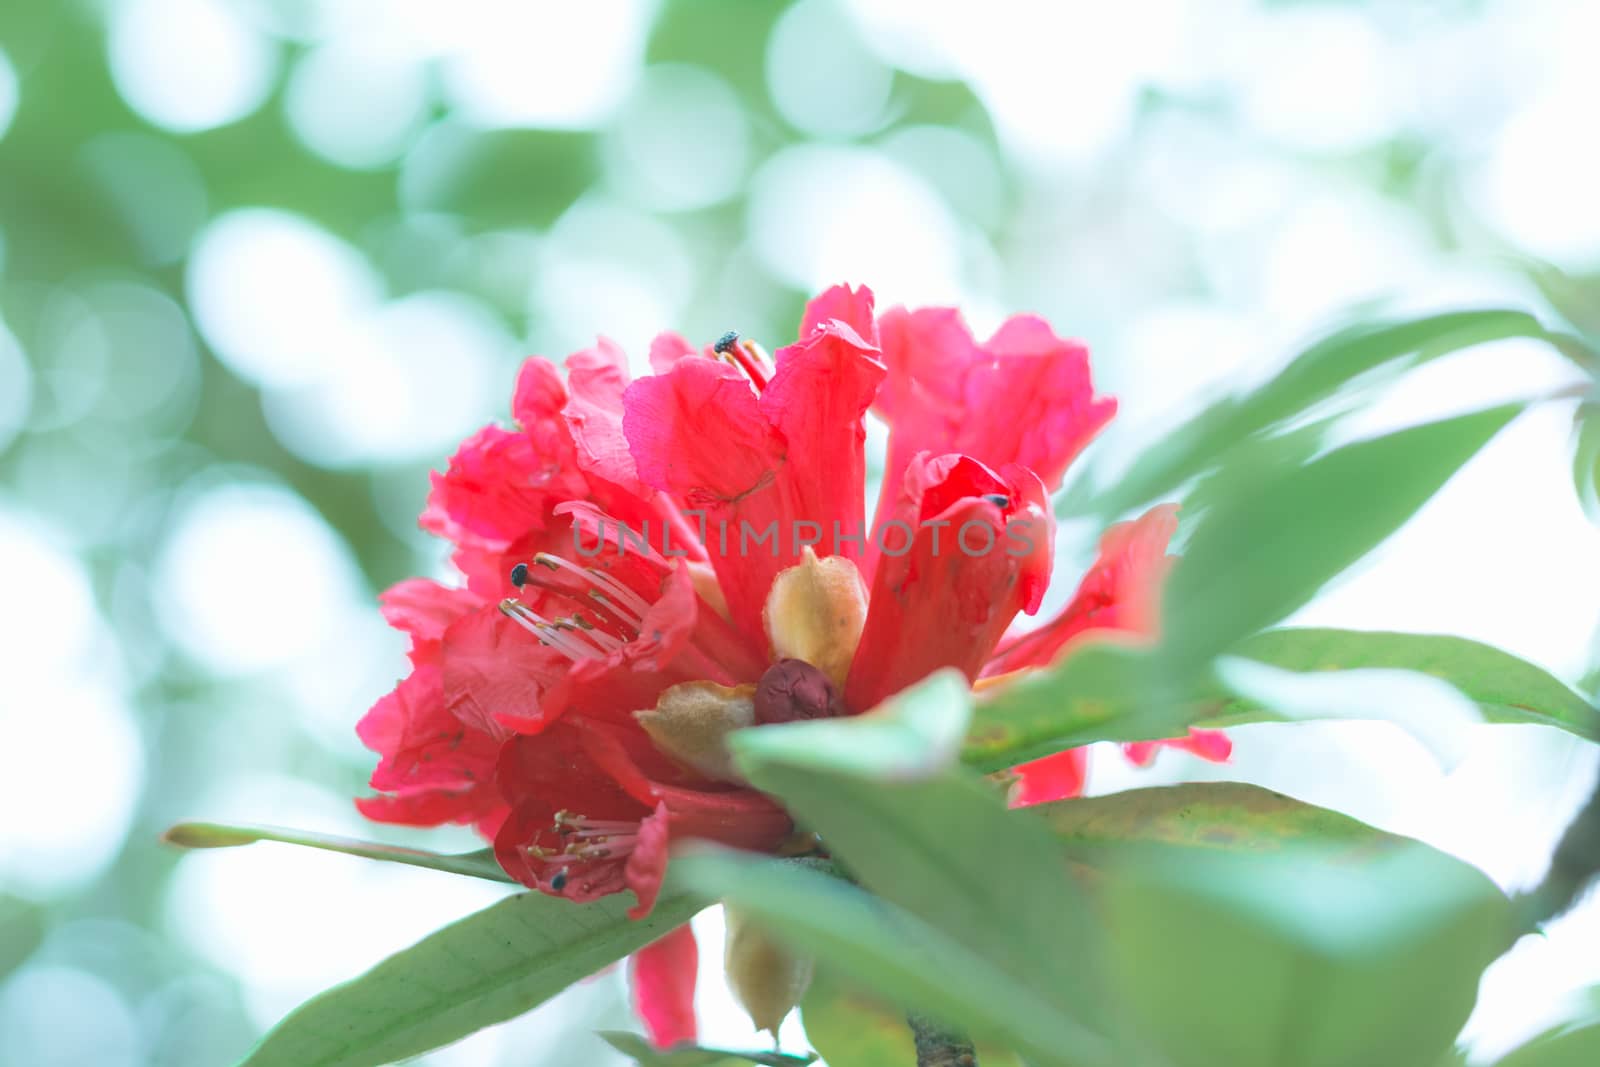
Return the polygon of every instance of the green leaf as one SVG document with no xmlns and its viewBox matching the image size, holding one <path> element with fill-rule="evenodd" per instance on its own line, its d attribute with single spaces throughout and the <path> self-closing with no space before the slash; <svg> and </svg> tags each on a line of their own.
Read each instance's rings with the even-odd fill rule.
<svg viewBox="0 0 1600 1067">
<path fill-rule="evenodd" d="M 1377 841 L 1399 840 L 1353 818 L 1248 783 L 1210 782 L 1130 790 L 1100 797 L 1068 799 L 1032 808 L 1044 818 L 1059 841 L 1079 850 L 1137 842 L 1217 850 L 1273 852 L 1308 844 L 1349 844 L 1364 848 Z"/>
<path fill-rule="evenodd" d="M 830 968 L 819 968 L 799 1009 L 807 1036 L 829 1067 L 917 1067 L 915 1050 L 906 1015 L 847 981 Z M 977 1062 L 985 1067 L 1021 1067 L 1016 1055 L 998 1046 L 978 1044 Z"/>
<path fill-rule="evenodd" d="M 1225 851 L 1190 848 L 1143 850 L 1109 876 L 1104 895 L 1112 973 L 1130 1013 L 1130 1031 L 1178 1064 L 1237 1067 L 1342 1067 L 1349 1064 L 1429 1064 L 1446 1052 L 1474 1005 L 1480 972 L 1513 941 L 1507 900 L 1479 871 L 1416 842 L 1376 835 L 1367 847 L 1327 851 L 1303 847 L 1272 852 Z"/>
<path fill-rule="evenodd" d="M 815 1054 L 803 1056 L 772 1052 L 729 1051 L 692 1046 L 679 1046 L 665 1050 L 656 1049 L 641 1035 L 625 1031 L 597 1031 L 598 1035 L 619 1052 L 632 1057 L 643 1067 L 734 1067 L 742 1063 L 753 1063 L 769 1067 L 804 1067 L 816 1060 Z"/>
<path fill-rule="evenodd" d="M 673 866 L 685 883 L 708 895 L 726 899 L 794 949 L 809 953 L 903 1010 L 911 1008 L 962 1027 L 976 1037 L 990 1039 L 1017 1049 L 1040 1067 L 1086 1067 L 1113 1062 L 1105 1039 L 1055 1009 L 1039 990 L 1006 974 L 938 929 L 894 905 L 800 862 L 775 860 L 703 846 L 676 857 Z"/>
<path fill-rule="evenodd" d="M 1547 1033 L 1520 1047 L 1495 1063 L 1494 1067 L 1591 1067 L 1600 1061 L 1600 1022 L 1590 1022 L 1582 1026 Z"/>
<path fill-rule="evenodd" d="M 1193 693 L 1182 693 L 1166 674 L 1166 666 L 1147 650 L 1110 642 L 1090 640 L 1076 647 L 1068 657 L 1054 667 L 1026 673 L 1022 677 L 985 691 L 974 709 L 971 727 L 961 753 L 963 762 L 979 771 L 993 772 L 1065 749 L 1103 740 L 1152 740 L 1181 735 L 1188 722 L 1205 717 L 1222 691 L 1211 682 L 1200 693 L 1214 702 L 1198 704 Z"/>
<path fill-rule="evenodd" d="M 705 902 L 680 891 L 664 892 L 647 918 L 631 921 L 625 914 L 632 900 L 617 894 L 585 906 L 537 893 L 518 894 L 446 927 L 380 963 L 371 970 L 308 1001 L 285 1017 L 242 1062 L 241 1067 L 375 1067 L 419 1055 L 528 1011 L 584 977 L 638 949 L 688 920 Z"/>
<path fill-rule="evenodd" d="M 959 671 L 948 669 L 937 672 L 868 713 L 845 718 L 819 719 L 741 731 L 732 736 L 731 745 L 740 763 L 779 758 L 789 763 L 887 778 L 924 777 L 956 762 L 971 714 L 970 686 Z"/>
<path fill-rule="evenodd" d="M 1379 544 L 1410 518 L 1451 476 L 1521 410 L 1520 404 L 1506 406 L 1427 424 L 1342 447 L 1306 465 L 1269 480 L 1239 479 L 1201 522 L 1168 581 L 1164 601 L 1164 658 L 1184 668 L 1196 668 L 1239 640 L 1279 620 L 1311 599 L 1324 584 Z"/>
<path fill-rule="evenodd" d="M 1081 500 L 1074 485 L 1073 504 L 1089 503 L 1096 514 L 1108 518 L 1174 492 L 1187 481 L 1218 463 L 1238 443 L 1293 420 L 1370 373 L 1384 368 L 1397 373 L 1429 360 L 1482 343 L 1516 337 L 1549 338 L 1539 321 L 1524 312 L 1504 309 L 1449 312 L 1407 321 L 1360 325 L 1336 333 L 1305 350 L 1272 380 L 1250 394 L 1216 403 L 1163 437 L 1111 487 L 1090 501 Z"/>
<path fill-rule="evenodd" d="M 1448 683 L 1477 705 L 1487 721 L 1497 723 L 1530 723 L 1558 728 L 1600 742 L 1600 710 L 1540 667 L 1492 646 L 1456 636 L 1314 628 L 1283 628 L 1258 634 L 1230 650 L 1232 654 L 1296 672 L 1319 673 L 1361 669 L 1392 669 L 1423 673 Z M 1260 720 L 1263 708 L 1241 698 L 1224 698 L 1213 718 L 1229 722 Z"/>
<path fill-rule="evenodd" d="M 203 849 L 237 847 L 262 842 L 273 842 L 312 848 L 364 858 L 404 864 L 507 883 L 516 884 L 497 863 L 491 849 L 455 854 L 443 854 L 374 842 L 304 831 L 262 826 L 231 825 L 200 822 L 188 822 L 176 824 L 163 835 L 164 842 L 188 849 Z"/>
<path fill-rule="evenodd" d="M 806 749 L 807 731 L 792 731 L 777 745 L 766 739 L 759 748 L 735 742 L 741 768 L 754 786 L 780 799 L 801 824 L 820 833 L 830 851 L 864 886 L 963 944 L 1052 1001 L 1061 1010 L 1084 1020 L 1103 1015 L 1097 971 L 1097 932 L 1086 901 L 1067 877 L 1050 832 L 1033 812 L 1008 810 L 992 786 L 961 773 L 921 781 L 893 781 L 822 769 L 815 751 Z"/>
<path fill-rule="evenodd" d="M 1136 648 L 1088 642 L 1054 668 L 1033 673 L 985 693 L 976 705 L 961 759 L 980 770 L 993 771 L 1066 748 L 1104 740 L 1127 741 L 1179 736 L 1191 725 L 1224 726 L 1284 719 L 1258 701 L 1233 693 L 1208 673 L 1192 674 L 1181 687 L 1156 655 Z M 1600 742 L 1600 711 L 1543 669 L 1489 645 L 1455 636 L 1315 628 L 1282 628 L 1250 636 L 1226 652 L 1284 670 L 1313 674 L 1370 669 L 1415 671 L 1444 681 L 1475 703 L 1487 722 L 1546 725 Z"/>
</svg>

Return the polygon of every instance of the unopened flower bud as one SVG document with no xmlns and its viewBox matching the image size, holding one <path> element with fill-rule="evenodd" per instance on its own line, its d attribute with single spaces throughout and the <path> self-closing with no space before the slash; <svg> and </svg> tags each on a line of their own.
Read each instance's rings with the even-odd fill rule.
<svg viewBox="0 0 1600 1067">
<path fill-rule="evenodd" d="M 764 725 L 844 715 L 846 710 L 840 692 L 819 669 L 797 658 L 780 661 L 764 673 L 757 684 L 753 700 L 757 722 Z"/>
<path fill-rule="evenodd" d="M 776 1038 L 779 1027 L 786 1016 L 802 999 L 812 979 L 814 963 L 811 958 L 797 954 L 773 939 L 734 907 L 725 906 L 726 937 L 724 963 L 729 985 L 757 1029 L 769 1032 Z"/>
<path fill-rule="evenodd" d="M 635 718 L 660 750 L 710 778 L 730 782 L 743 782 L 733 765 L 725 739 L 731 732 L 754 725 L 753 685 L 729 688 L 706 680 L 673 685 L 662 693 L 654 709 L 634 712 Z"/>
<path fill-rule="evenodd" d="M 859 642 L 867 613 L 867 591 L 855 563 L 840 555 L 820 559 L 808 545 L 800 563 L 777 574 L 764 607 L 764 622 L 777 659 L 799 659 L 816 667 L 837 687 L 842 689 Z"/>
</svg>

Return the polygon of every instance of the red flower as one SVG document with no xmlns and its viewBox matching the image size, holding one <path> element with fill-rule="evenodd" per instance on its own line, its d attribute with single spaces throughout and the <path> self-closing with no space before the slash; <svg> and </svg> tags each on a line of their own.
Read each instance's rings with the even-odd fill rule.
<svg viewBox="0 0 1600 1067">
<path fill-rule="evenodd" d="M 386 617 L 413 637 L 413 672 L 360 723 L 361 738 L 382 757 L 361 810 L 374 819 L 419 824 L 470 822 L 492 839 L 499 863 L 524 885 L 581 902 L 631 889 L 637 916 L 651 909 L 665 870 L 669 841 L 694 836 L 754 850 L 775 850 L 793 831 L 785 811 L 741 781 L 721 744 L 727 731 L 812 716 L 861 713 L 935 670 L 955 666 L 973 681 L 1051 662 L 1088 630 L 1151 632 L 1173 519 L 1169 508 L 1112 529 L 1074 601 L 1056 619 L 1025 635 L 1007 634 L 1017 614 L 1037 611 L 1050 577 L 1055 523 L 1047 500 L 1069 463 L 1115 412 L 1115 402 L 1093 396 L 1086 350 L 1030 315 L 1015 317 L 980 345 L 952 309 L 874 313 L 871 291 L 839 286 L 811 301 L 797 342 L 768 356 L 732 334 L 702 352 L 670 333 L 651 346 L 652 375 L 630 382 L 623 353 L 608 340 L 568 358 L 566 383 L 548 360 L 529 359 L 515 388 L 515 428 L 487 427 L 468 440 L 434 483 L 421 525 L 452 542 L 464 589 L 407 581 L 384 596 Z M 658 1042 L 692 1037 L 693 941 L 685 929 L 641 953 L 633 968 L 639 1007 Z M 1018 803 L 1071 795 L 1082 785 L 1081 752 L 1021 767 Z M 888 460 L 874 525 L 866 517 L 865 415 L 872 408 L 889 424 Z M 1181 742 L 1214 758 L 1226 753 L 1220 734 Z"/>
</svg>

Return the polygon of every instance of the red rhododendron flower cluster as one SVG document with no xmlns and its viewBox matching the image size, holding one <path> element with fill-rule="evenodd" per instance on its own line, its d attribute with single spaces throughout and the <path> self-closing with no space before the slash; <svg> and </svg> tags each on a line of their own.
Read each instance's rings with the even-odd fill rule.
<svg viewBox="0 0 1600 1067">
<path fill-rule="evenodd" d="M 834 287 L 808 305 L 797 342 L 767 355 L 732 334 L 702 351 L 670 333 L 651 345 L 652 375 L 631 381 L 624 354 L 608 340 L 567 358 L 565 380 L 551 361 L 530 358 L 518 376 L 511 429 L 491 425 L 466 441 L 434 484 L 421 525 L 452 543 L 463 587 L 410 579 L 383 595 L 385 617 L 411 637 L 412 672 L 359 723 L 360 738 L 382 757 L 360 810 L 375 820 L 418 825 L 470 822 L 492 841 L 502 867 L 524 885 L 581 902 L 631 889 L 637 917 L 653 906 L 672 841 L 693 836 L 760 851 L 778 849 L 794 831 L 786 812 L 740 780 L 716 745 L 725 730 L 819 716 L 859 714 L 942 667 L 979 679 L 1049 664 L 1088 631 L 1151 632 L 1175 514 L 1165 506 L 1110 530 L 1070 605 L 1043 626 L 1016 633 L 1014 619 L 1037 611 L 1051 575 L 1054 522 L 1047 500 L 1073 459 L 1115 413 L 1115 401 L 1094 396 L 1086 349 L 1032 316 L 1016 316 L 980 345 L 953 309 L 875 312 L 870 290 Z M 641 953 L 634 963 L 638 1005 L 658 1042 L 691 1037 L 694 945 L 686 927 Z M 1083 753 L 1068 752 L 1019 767 L 1016 804 L 1074 796 L 1083 784 Z M 865 415 L 872 410 L 889 426 L 886 468 L 872 523 L 866 519 Z M 1223 735 L 1199 732 L 1177 743 L 1211 759 L 1228 754 Z M 1147 761 L 1154 749 L 1140 744 L 1129 755 Z"/>
</svg>

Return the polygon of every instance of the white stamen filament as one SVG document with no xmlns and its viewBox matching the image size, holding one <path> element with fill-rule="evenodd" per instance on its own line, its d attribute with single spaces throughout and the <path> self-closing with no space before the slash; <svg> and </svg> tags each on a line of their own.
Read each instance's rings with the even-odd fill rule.
<svg viewBox="0 0 1600 1067">
<path fill-rule="evenodd" d="M 501 612 L 545 643 L 556 649 L 574 660 L 596 658 L 604 654 L 602 647 L 583 639 L 580 632 L 574 632 L 566 627 L 549 621 L 519 602 L 507 598 L 500 603 Z"/>
<path fill-rule="evenodd" d="M 554 569 L 568 571 L 607 594 L 618 614 L 624 614 L 624 608 L 632 614 L 624 619 L 636 628 L 640 627 L 651 605 L 617 580 L 600 570 L 581 567 L 561 557 L 541 553 L 534 558 L 536 564 Z"/>
</svg>

